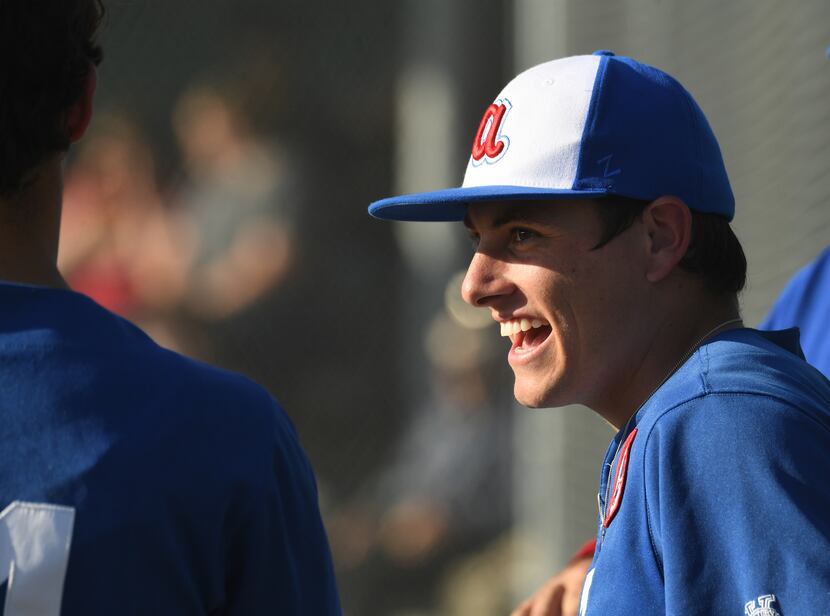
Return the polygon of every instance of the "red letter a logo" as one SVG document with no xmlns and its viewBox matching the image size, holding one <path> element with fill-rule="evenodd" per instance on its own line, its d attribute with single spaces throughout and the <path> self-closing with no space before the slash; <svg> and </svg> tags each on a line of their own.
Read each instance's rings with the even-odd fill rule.
<svg viewBox="0 0 830 616">
<path fill-rule="evenodd" d="M 499 158 L 506 148 L 509 141 L 500 138 L 500 130 L 502 122 L 510 106 L 509 102 L 496 101 L 487 108 L 481 122 L 475 137 L 472 150 L 473 161 L 480 162 L 485 156 L 492 161 Z"/>
</svg>

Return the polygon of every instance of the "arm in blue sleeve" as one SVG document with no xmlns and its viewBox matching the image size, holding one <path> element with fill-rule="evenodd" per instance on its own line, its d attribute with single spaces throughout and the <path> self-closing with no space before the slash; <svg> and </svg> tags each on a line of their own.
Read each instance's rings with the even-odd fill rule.
<svg viewBox="0 0 830 616">
<path fill-rule="evenodd" d="M 726 394 L 705 396 L 671 410 L 658 420 L 646 443 L 646 491 L 649 530 L 655 555 L 663 570 L 667 614 L 744 614 L 746 605 L 768 595 L 775 595 L 774 608 L 783 616 L 830 613 L 830 487 L 827 453 L 830 449 L 830 435 L 827 428 L 787 402 L 757 395 Z"/>
</svg>

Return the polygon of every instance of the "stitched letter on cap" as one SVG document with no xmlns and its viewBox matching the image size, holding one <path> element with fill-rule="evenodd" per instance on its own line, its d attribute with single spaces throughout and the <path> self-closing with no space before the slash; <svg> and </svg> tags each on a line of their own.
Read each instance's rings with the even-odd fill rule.
<svg viewBox="0 0 830 616">
<path fill-rule="evenodd" d="M 495 162 L 500 159 L 509 145 L 509 139 L 505 136 L 501 135 L 501 131 L 505 117 L 511 106 L 510 101 L 506 100 L 498 100 L 489 106 L 485 112 L 475 137 L 472 149 L 472 156 L 473 164 L 479 164 L 483 161 L 490 163 Z"/>
</svg>

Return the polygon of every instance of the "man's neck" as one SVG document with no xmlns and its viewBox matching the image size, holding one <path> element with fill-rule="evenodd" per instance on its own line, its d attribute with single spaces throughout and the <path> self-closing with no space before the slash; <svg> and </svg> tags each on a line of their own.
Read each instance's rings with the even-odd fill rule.
<svg viewBox="0 0 830 616">
<path fill-rule="evenodd" d="M 11 198 L 0 199 L 0 280 L 52 287 L 67 288 L 66 284 L 57 267 L 57 256 L 60 222 L 62 186 L 61 156 L 55 156 L 41 165 L 34 180 Z"/>
<path fill-rule="evenodd" d="M 721 333 L 742 326 L 737 305 L 729 299 L 712 299 L 708 302 L 696 304 L 697 311 L 686 310 L 674 313 L 655 323 L 649 343 L 642 348 L 639 360 L 631 364 L 632 368 L 622 378 L 612 397 L 599 403 L 594 409 L 616 428 L 621 429 L 643 404 L 694 352 L 704 342 Z"/>
</svg>

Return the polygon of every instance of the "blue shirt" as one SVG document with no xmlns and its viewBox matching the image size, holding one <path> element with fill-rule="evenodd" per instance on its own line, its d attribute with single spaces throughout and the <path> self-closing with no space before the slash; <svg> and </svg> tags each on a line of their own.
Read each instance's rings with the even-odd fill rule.
<svg viewBox="0 0 830 616">
<path fill-rule="evenodd" d="M 0 510 L 0 576 L 14 566 L 14 576 L 3 578 L 0 607 L 5 603 L 5 616 L 23 613 L 14 606 L 34 602 L 36 609 L 25 613 L 76 615 L 340 615 L 329 549 L 319 514 L 314 476 L 288 417 L 263 389 L 243 377 L 205 365 L 160 348 L 135 327 L 75 292 L 0 283 Z"/>
<path fill-rule="evenodd" d="M 799 271 L 789 282 L 777 300 L 760 328 L 765 329 L 782 329 L 792 327 L 799 327 L 801 334 L 801 345 L 807 360 L 830 378 L 830 246 L 812 262 Z"/>
<path fill-rule="evenodd" d="M 723 333 L 700 347 L 634 415 L 630 424 L 615 437 L 605 457 L 600 488 L 601 511 L 596 552 L 582 594 L 581 616 L 694 615 L 800 616 L 830 614 L 830 473 L 830 382 L 799 357 L 796 331 L 767 334 L 745 328 Z"/>
</svg>

